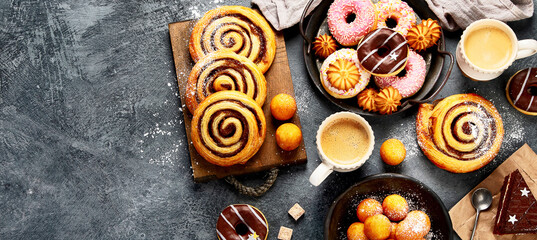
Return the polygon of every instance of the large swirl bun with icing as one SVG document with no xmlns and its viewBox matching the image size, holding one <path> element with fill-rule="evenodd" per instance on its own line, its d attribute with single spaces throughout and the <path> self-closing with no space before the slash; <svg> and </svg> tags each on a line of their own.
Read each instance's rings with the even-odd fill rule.
<svg viewBox="0 0 537 240">
<path fill-rule="evenodd" d="M 244 164 L 258 151 L 264 141 L 266 133 L 266 121 L 262 109 L 254 100 L 243 93 L 236 91 L 219 91 L 209 96 L 199 104 L 193 115 L 191 126 L 191 137 L 194 147 L 201 156 L 211 163 L 221 166 L 230 166 L 236 164 Z"/>
<path fill-rule="evenodd" d="M 225 49 L 232 51 L 253 61 L 263 73 L 267 71 L 272 64 L 275 54 L 276 47 L 275 34 L 268 22 L 258 13 L 252 9 L 241 6 L 224 6 L 209 11 L 197 22 L 192 31 L 189 44 L 189 48 L 192 59 L 196 62 L 209 53 Z"/>
<path fill-rule="evenodd" d="M 491 102 L 476 94 L 471 93 L 469 94 L 458 94 L 447 97 L 440 101 L 436 105 L 428 104 L 421 104 L 417 115 L 416 126 L 417 138 L 419 145 L 426 156 L 437 166 L 448 171 L 456 173 L 464 173 L 474 171 L 489 163 L 498 153 L 502 143 L 504 132 L 502 119 L 497 110 Z"/>
<path fill-rule="evenodd" d="M 196 63 L 189 76 L 186 88 L 186 105 L 192 114 L 197 107 L 205 98 L 214 93 L 219 91 L 230 90 L 239 91 L 244 93 L 255 100 L 259 106 L 263 105 L 266 98 L 267 89 L 266 86 L 266 80 L 263 74 L 252 61 L 244 57 L 229 51 L 220 51 L 211 53 Z"/>
</svg>

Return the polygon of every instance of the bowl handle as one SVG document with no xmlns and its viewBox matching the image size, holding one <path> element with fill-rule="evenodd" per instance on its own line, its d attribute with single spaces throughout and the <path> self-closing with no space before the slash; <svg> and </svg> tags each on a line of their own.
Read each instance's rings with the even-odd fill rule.
<svg viewBox="0 0 537 240">
<path fill-rule="evenodd" d="M 299 26 L 300 33 L 304 40 L 305 41 L 306 41 L 308 45 L 307 52 L 305 52 L 309 55 L 310 54 L 311 44 L 312 44 L 311 42 L 306 36 L 303 24 L 304 20 L 311 5 L 314 1 L 315 0 L 309 0 L 305 7 L 300 19 Z"/>
<path fill-rule="evenodd" d="M 448 79 L 451 73 L 452 69 L 454 65 L 454 56 L 449 52 L 441 50 L 439 45 L 437 50 L 439 54 L 441 54 L 450 58 L 450 64 L 448 69 L 441 84 L 431 96 L 426 99 L 421 100 L 417 100 L 411 99 L 406 102 L 408 104 L 415 105 L 413 104 L 418 104 L 427 103 L 433 100 L 439 93 L 447 82 Z"/>
</svg>

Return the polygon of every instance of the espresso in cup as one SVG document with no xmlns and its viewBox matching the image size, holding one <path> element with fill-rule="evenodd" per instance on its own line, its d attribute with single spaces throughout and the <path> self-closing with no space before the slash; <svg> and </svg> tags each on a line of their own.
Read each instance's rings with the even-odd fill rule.
<svg viewBox="0 0 537 240">
<path fill-rule="evenodd" d="M 321 134 L 320 144 L 323 152 L 330 159 L 337 164 L 348 165 L 353 164 L 364 157 L 367 152 L 370 140 L 367 132 L 363 125 L 354 120 L 346 118 L 341 118 L 329 124 Z"/>
<path fill-rule="evenodd" d="M 320 157 L 322 161 L 309 178 L 310 183 L 317 186 L 327 178 L 333 171 L 344 172 L 349 172 L 357 169 L 362 166 L 372 153 L 374 146 L 374 136 L 372 128 L 365 119 L 355 113 L 347 112 L 338 112 L 326 118 L 319 127 L 316 138 L 317 148 Z"/>
<path fill-rule="evenodd" d="M 466 38 L 464 44 L 465 53 L 469 61 L 478 67 L 484 69 L 493 70 L 501 68 L 508 63 L 513 52 L 513 43 L 508 35 L 503 31 L 495 27 L 486 26 L 470 33 Z"/>
<path fill-rule="evenodd" d="M 463 74 L 473 80 L 480 81 L 487 81 L 498 77 L 517 59 L 524 58 L 537 53 L 537 41 L 533 39 L 518 40 L 512 29 L 506 24 L 500 21 L 492 19 L 484 19 L 473 22 L 465 29 L 458 44 L 456 53 L 457 63 Z"/>
</svg>

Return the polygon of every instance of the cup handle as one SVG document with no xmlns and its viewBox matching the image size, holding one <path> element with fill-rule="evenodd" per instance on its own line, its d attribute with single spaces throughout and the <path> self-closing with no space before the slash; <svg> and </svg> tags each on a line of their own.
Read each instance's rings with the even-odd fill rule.
<svg viewBox="0 0 537 240">
<path fill-rule="evenodd" d="M 533 39 L 526 39 L 518 41 L 518 50 L 515 59 L 519 59 L 528 57 L 537 53 L 537 41 Z"/>
<path fill-rule="evenodd" d="M 323 162 L 321 162 L 321 164 L 316 168 L 312 174 L 309 179 L 310 183 L 315 186 L 319 186 L 333 171 L 333 170 L 332 166 L 328 165 Z"/>
</svg>

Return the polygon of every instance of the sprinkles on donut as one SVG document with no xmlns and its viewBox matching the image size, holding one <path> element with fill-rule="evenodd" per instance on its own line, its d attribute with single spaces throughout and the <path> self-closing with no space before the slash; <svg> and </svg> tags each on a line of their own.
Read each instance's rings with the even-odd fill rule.
<svg viewBox="0 0 537 240">
<path fill-rule="evenodd" d="M 374 4 L 369 0 L 336 0 L 329 6 L 327 22 L 330 31 L 334 38 L 343 46 L 355 46 L 365 35 L 376 27 L 377 16 Z"/>
</svg>

